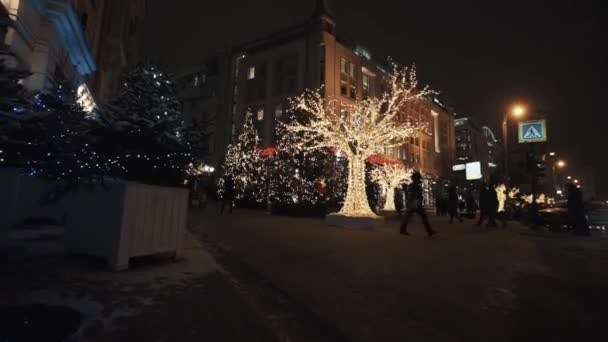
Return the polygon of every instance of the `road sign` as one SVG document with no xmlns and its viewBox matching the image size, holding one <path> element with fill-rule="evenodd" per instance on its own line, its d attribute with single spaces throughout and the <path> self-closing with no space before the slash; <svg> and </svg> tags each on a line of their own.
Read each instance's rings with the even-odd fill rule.
<svg viewBox="0 0 608 342">
<path fill-rule="evenodd" d="M 532 121 L 520 122 L 518 132 L 519 139 L 519 143 L 526 143 L 547 142 L 546 120 L 536 120 Z"/>
</svg>

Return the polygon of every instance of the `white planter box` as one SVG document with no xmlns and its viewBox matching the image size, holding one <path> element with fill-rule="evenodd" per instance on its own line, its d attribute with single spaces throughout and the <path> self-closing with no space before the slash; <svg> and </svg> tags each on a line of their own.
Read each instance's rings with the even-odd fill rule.
<svg viewBox="0 0 608 342">
<path fill-rule="evenodd" d="M 128 268 L 129 258 L 134 257 L 162 253 L 174 253 L 175 259 L 180 257 L 183 239 L 186 232 L 188 204 L 188 191 L 182 188 L 162 187 L 130 182 L 107 181 L 107 190 L 100 187 L 93 189 L 82 188 L 67 195 L 65 201 L 68 214 L 66 233 L 66 244 L 70 253 L 98 256 L 106 259 L 110 268 L 114 270 L 122 270 Z"/>
<path fill-rule="evenodd" d="M 0 169 L 0 226 L 0 230 L 9 228 L 29 218 L 48 218 L 60 222 L 65 213 L 65 209 L 60 201 L 52 203 L 45 203 L 42 199 L 47 197 L 55 188 L 56 182 L 43 179 L 23 174 L 17 169 Z"/>
</svg>

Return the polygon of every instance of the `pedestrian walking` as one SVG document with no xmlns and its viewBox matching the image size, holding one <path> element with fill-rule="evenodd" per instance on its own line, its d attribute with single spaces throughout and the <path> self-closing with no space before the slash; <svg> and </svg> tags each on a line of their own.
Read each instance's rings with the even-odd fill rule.
<svg viewBox="0 0 608 342">
<path fill-rule="evenodd" d="M 456 217 L 462 224 L 462 218 L 458 210 L 459 202 L 458 196 L 455 185 L 451 185 L 448 189 L 448 205 L 449 219 L 449 223 L 452 224 L 453 222 L 454 217 Z"/>
<path fill-rule="evenodd" d="M 224 187 L 223 198 L 221 207 L 220 212 L 221 216 L 223 213 L 227 204 L 229 207 L 229 213 L 231 214 L 233 209 L 235 197 L 235 184 L 233 179 L 231 175 L 226 175 L 224 179 Z"/>
<path fill-rule="evenodd" d="M 480 217 L 477 225 L 481 226 L 484 221 L 488 219 L 487 227 L 497 227 L 496 223 L 495 218 L 498 207 L 498 201 L 496 191 L 491 186 L 487 186 L 484 182 L 481 186 L 480 197 L 479 201 L 480 203 Z"/>
<path fill-rule="evenodd" d="M 396 211 L 399 217 L 403 216 L 402 215 L 401 212 L 403 208 L 403 195 L 400 188 L 396 188 L 394 194 L 394 202 Z"/>
<path fill-rule="evenodd" d="M 476 218 L 477 204 L 475 198 L 473 195 L 472 191 L 468 191 L 466 195 L 465 202 L 467 217 L 474 219 Z"/>
<path fill-rule="evenodd" d="M 406 214 L 402 222 L 400 229 L 400 234 L 409 235 L 407 231 L 407 226 L 411 217 L 415 214 L 418 214 L 421 218 L 424 226 L 429 237 L 435 235 L 437 232 L 432 229 L 424 208 L 423 205 L 423 193 L 421 183 L 422 178 L 420 172 L 414 172 L 412 176 L 412 183 L 408 186 L 407 199 L 407 205 Z"/>
<path fill-rule="evenodd" d="M 568 196 L 568 200 L 567 204 L 568 208 L 568 215 L 569 225 L 573 227 L 573 232 L 577 235 L 590 235 L 588 223 L 586 218 L 581 190 L 571 183 L 567 184 Z"/>
</svg>

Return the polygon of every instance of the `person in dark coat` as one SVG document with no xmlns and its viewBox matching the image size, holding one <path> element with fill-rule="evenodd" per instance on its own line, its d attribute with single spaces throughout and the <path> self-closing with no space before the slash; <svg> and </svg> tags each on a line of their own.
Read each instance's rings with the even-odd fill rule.
<svg viewBox="0 0 608 342">
<path fill-rule="evenodd" d="M 461 216 L 458 210 L 459 201 L 458 199 L 458 195 L 456 191 L 456 187 L 452 184 L 448 189 L 448 209 L 450 220 L 449 218 L 449 223 L 452 224 L 453 222 L 454 217 L 455 217 L 461 222 L 463 221 Z"/>
<path fill-rule="evenodd" d="M 402 215 L 401 212 L 403 208 L 403 196 L 401 192 L 401 189 L 397 188 L 394 191 L 394 202 L 395 208 L 399 217 L 403 216 Z"/>
<path fill-rule="evenodd" d="M 427 233 L 429 237 L 435 235 L 437 232 L 432 229 L 424 208 L 423 205 L 423 192 L 421 184 L 422 175 L 418 172 L 414 172 L 412 176 L 412 183 L 408 186 L 407 199 L 407 205 L 406 214 L 402 222 L 400 229 L 400 234 L 409 235 L 407 231 L 407 226 L 410 219 L 414 214 L 418 214 L 421 218 Z"/>
<path fill-rule="evenodd" d="M 472 191 L 468 191 L 466 195 L 465 204 L 466 207 L 467 217 L 475 219 L 477 208 L 477 204 L 473 195 Z"/>
<path fill-rule="evenodd" d="M 574 233 L 578 235 L 589 235 L 590 233 L 588 223 L 586 218 L 585 213 L 582 195 L 582 191 L 570 182 L 567 186 L 568 194 L 568 200 L 567 204 L 568 210 L 568 215 L 569 225 L 574 228 Z"/>
<path fill-rule="evenodd" d="M 497 227 L 496 223 L 495 218 L 498 207 L 498 201 L 496 191 L 490 186 L 488 186 L 484 183 L 482 183 L 481 188 L 479 201 L 480 205 L 480 217 L 477 225 L 481 226 L 483 222 L 487 219 L 488 220 L 487 227 Z"/>
<path fill-rule="evenodd" d="M 231 214 L 233 209 L 235 197 L 235 184 L 233 179 L 231 175 L 226 175 L 224 179 L 224 186 L 223 199 L 220 214 L 224 214 L 225 206 L 228 205 L 229 207 L 229 213 Z"/>
</svg>

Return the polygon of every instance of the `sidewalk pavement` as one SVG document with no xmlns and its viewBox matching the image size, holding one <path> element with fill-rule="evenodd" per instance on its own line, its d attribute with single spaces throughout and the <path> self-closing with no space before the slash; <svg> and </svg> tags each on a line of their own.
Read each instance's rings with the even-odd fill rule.
<svg viewBox="0 0 608 342">
<path fill-rule="evenodd" d="M 568 237 L 530 236 L 518 224 L 511 224 L 509 228 L 479 228 L 471 220 L 451 225 L 447 223 L 447 218 L 431 216 L 432 226 L 440 232 L 437 237 L 427 238 L 418 218 L 409 229 L 411 236 L 398 235 L 399 220 L 387 219 L 381 228 L 370 230 L 349 229 L 330 227 L 321 219 L 277 217 L 262 213 L 236 209 L 234 215 L 218 216 L 213 210 L 193 215 L 194 235 L 204 236 L 241 261 L 295 302 L 299 303 L 352 341 L 561 341 L 584 340 L 599 336 L 608 338 L 602 322 L 607 301 L 600 296 L 608 285 L 608 249 L 605 243 Z"/>
<path fill-rule="evenodd" d="M 213 258 L 205 252 L 200 243 L 189 235 L 185 240 L 187 245 L 183 260 L 175 262 L 162 258 L 145 258 L 134 261 L 130 270 L 122 272 L 108 272 L 97 260 L 67 255 L 62 245 L 63 231 L 59 228 L 48 227 L 41 229 L 12 231 L 10 247 L 3 252 L 0 270 L 0 315 L 3 320 L 0 324 L 0 341 L 20 327 L 2 325 L 15 321 L 21 323 L 16 315 L 19 311 L 32 305 L 73 310 L 80 315 L 80 324 L 70 329 L 74 332 L 68 341 L 267 341 L 272 338 L 257 316 L 218 269 Z M 54 341 L 53 337 L 43 332 L 53 330 L 65 323 L 60 314 L 54 317 L 46 317 L 41 325 L 25 327 L 32 334 L 26 338 L 38 341 Z"/>
</svg>

